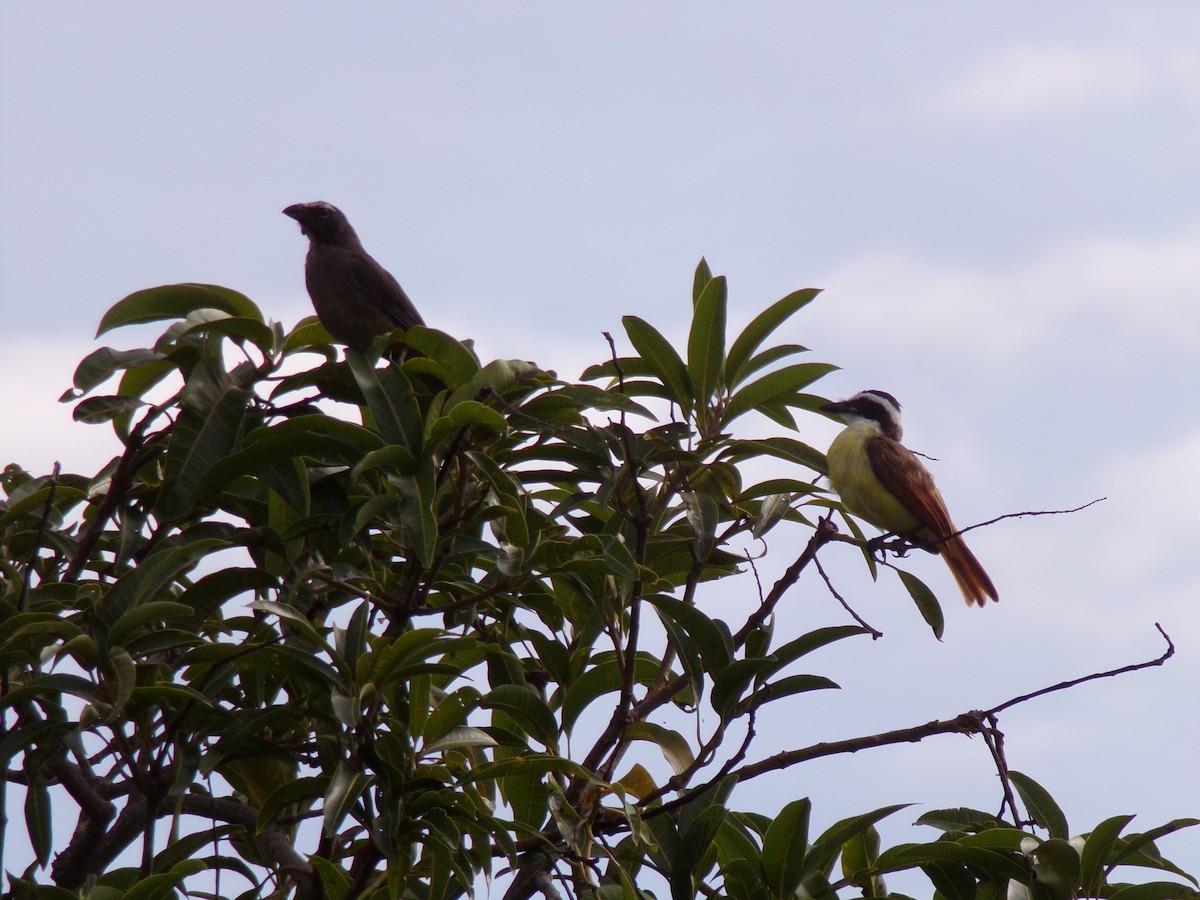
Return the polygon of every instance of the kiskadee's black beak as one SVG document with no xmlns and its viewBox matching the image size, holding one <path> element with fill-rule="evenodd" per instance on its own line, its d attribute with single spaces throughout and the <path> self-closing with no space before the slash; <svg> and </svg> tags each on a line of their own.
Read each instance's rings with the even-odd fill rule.
<svg viewBox="0 0 1200 900">
<path fill-rule="evenodd" d="M 844 400 L 825 404 L 818 408 L 822 411 L 829 413 L 838 414 L 853 411 L 853 401 L 849 400 Z"/>
</svg>

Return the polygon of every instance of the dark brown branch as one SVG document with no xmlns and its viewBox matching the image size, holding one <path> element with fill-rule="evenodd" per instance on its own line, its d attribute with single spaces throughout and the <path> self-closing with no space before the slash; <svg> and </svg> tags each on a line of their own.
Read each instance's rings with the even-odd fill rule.
<svg viewBox="0 0 1200 900">
<path fill-rule="evenodd" d="M 948 720 L 935 720 L 922 725 L 833 742 L 823 742 L 795 750 L 786 751 L 726 773 L 742 781 L 818 758 L 902 743 L 915 743 L 938 734 L 1000 734 L 996 717 L 1002 711 L 1029 700 L 1100 678 L 1111 677 L 1163 664 L 1174 655 L 1175 646 L 1163 628 L 1156 623 L 1156 627 L 1167 643 L 1167 650 L 1155 659 L 1125 666 L 1063 682 L 1009 700 L 987 710 L 966 712 Z M 693 794 L 689 793 L 653 809 L 644 811 L 642 816 L 647 817 L 671 811 L 686 804 Z M 1007 769 L 1000 746 L 989 744 L 1005 782 Z M 716 783 L 714 779 L 696 790 L 700 792 Z"/>
<path fill-rule="evenodd" d="M 1072 514 L 1086 509 L 1098 503 L 1106 501 L 1107 497 L 1100 497 L 1074 508 L 1069 509 L 1053 510 L 1026 511 L 1004 514 L 989 520 L 972 525 L 957 532 L 954 536 L 961 535 L 973 530 L 991 525 L 1007 519 L 1037 516 L 1058 515 Z"/>
<path fill-rule="evenodd" d="M 1003 819 L 1005 808 L 1009 810 L 1014 824 L 1021 824 L 1021 817 L 1018 809 L 1009 774 L 1009 770 L 1004 750 L 1004 733 L 999 729 L 998 718 L 989 712 L 986 716 L 987 727 L 983 730 L 983 737 L 993 757 L 1002 786 L 1003 796 L 998 818 Z"/>
<path fill-rule="evenodd" d="M 734 645 L 737 649 L 743 646 L 751 633 L 762 626 L 786 593 L 798 580 L 802 572 L 815 557 L 818 550 L 838 534 L 830 515 L 820 519 L 814 532 L 803 552 L 774 584 L 769 594 L 756 611 L 749 616 L 747 620 L 734 637 Z"/>
<path fill-rule="evenodd" d="M 994 715 L 1013 706 L 1035 698 L 1066 689 L 1094 680 L 1111 677 L 1165 664 L 1175 654 L 1175 647 L 1169 636 L 1158 622 L 1154 625 L 1166 642 L 1168 648 L 1155 659 L 1132 664 L 1066 681 L 1013 698 L 987 711 L 989 715 Z"/>
<path fill-rule="evenodd" d="M 814 558 L 814 563 L 828 590 L 847 612 L 852 617 L 871 635 L 873 640 L 878 640 L 884 636 L 882 632 L 869 625 L 849 604 L 836 589 L 828 575 L 823 568 L 818 558 Z"/>
<path fill-rule="evenodd" d="M 82 885 L 89 875 L 103 872 L 119 854 L 143 833 L 152 820 L 177 813 L 237 824 L 253 835 L 257 828 L 258 811 L 252 807 L 231 799 L 186 794 L 180 797 L 167 797 L 152 806 L 144 797 L 131 798 L 110 828 L 84 815 L 69 845 L 56 859 L 50 871 L 55 885 L 73 890 Z M 300 900 L 313 900 L 316 896 L 317 881 L 313 867 L 294 847 L 291 840 L 279 826 L 272 824 L 256 835 L 257 841 L 282 875 L 291 879 L 297 885 L 297 895 Z"/>
</svg>

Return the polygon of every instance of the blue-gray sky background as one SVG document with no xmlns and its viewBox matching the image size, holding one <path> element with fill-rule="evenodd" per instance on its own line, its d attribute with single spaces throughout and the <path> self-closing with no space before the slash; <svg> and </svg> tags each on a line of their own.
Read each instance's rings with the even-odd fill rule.
<svg viewBox="0 0 1200 900">
<path fill-rule="evenodd" d="M 1082 832 L 1108 816 L 1137 811 L 1141 827 L 1200 812 L 1199 744 L 1200 323 L 1200 6 L 1184 2 L 616 4 L 11 3 L 0 5 L 0 384 L 0 461 L 89 472 L 117 451 L 109 430 L 75 425 L 58 401 L 105 308 L 132 291 L 164 282 L 206 281 L 238 288 L 287 325 L 310 311 L 301 276 L 305 243 L 282 207 L 321 198 L 344 208 L 370 251 L 400 279 L 431 325 L 476 341 L 483 357 L 528 357 L 571 378 L 607 354 L 601 331 L 620 336 L 620 315 L 636 312 L 677 338 L 686 328 L 692 270 L 701 255 L 729 279 L 733 326 L 799 286 L 826 290 L 782 335 L 843 368 L 817 386 L 829 397 L 882 387 L 904 402 L 908 444 L 940 460 L 931 464 L 960 526 L 1016 511 L 1072 507 L 1104 495 L 1107 501 L 1077 515 L 1010 520 L 970 535 L 1003 597 L 984 611 L 963 609 L 940 561 L 912 558 L 910 567 L 941 593 L 949 616 L 945 643 L 934 642 L 893 577 L 873 588 L 852 557 L 836 571 L 841 590 L 887 637 L 812 664 L 846 689 L 804 701 L 760 728 L 763 752 L 947 717 L 1065 679 L 1158 655 L 1160 621 L 1179 647 L 1169 665 L 1039 700 L 1004 715 L 1010 763 L 1049 787 Z M 831 761 L 744 786 L 743 802 L 769 813 L 799 796 L 814 798 L 814 827 L 889 802 L 997 807 L 996 775 L 982 742 L 953 738 Z M 780 629 L 840 620 L 815 578 L 796 592 Z M 1162 844 L 1185 867 L 1200 868 L 1200 836 L 1185 833 Z M 792 560 L 781 539 L 762 568 L 768 580 Z M 900 814 L 889 840 L 931 839 Z M 813 421 L 801 437 L 824 448 L 836 427 Z"/>
</svg>

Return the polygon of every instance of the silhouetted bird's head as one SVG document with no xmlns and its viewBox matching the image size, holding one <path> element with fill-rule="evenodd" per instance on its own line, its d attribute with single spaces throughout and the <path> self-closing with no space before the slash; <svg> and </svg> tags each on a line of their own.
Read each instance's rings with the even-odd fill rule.
<svg viewBox="0 0 1200 900">
<path fill-rule="evenodd" d="M 351 246 L 359 244 L 357 234 L 344 215 L 337 207 L 323 201 L 291 205 L 283 210 L 284 214 L 292 218 L 298 222 L 304 235 L 314 242 L 332 246 Z"/>
</svg>

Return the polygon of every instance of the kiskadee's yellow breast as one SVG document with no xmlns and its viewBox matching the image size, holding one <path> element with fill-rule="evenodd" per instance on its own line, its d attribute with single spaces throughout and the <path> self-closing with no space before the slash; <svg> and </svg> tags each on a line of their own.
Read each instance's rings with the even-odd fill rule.
<svg viewBox="0 0 1200 900">
<path fill-rule="evenodd" d="M 845 507 L 850 513 L 867 521 L 886 532 L 905 534 L 915 531 L 921 525 L 920 521 L 889 492 L 875 475 L 867 451 L 868 441 L 882 438 L 877 429 L 864 424 L 854 424 L 846 428 L 834 439 L 827 453 L 830 480 Z"/>
</svg>

